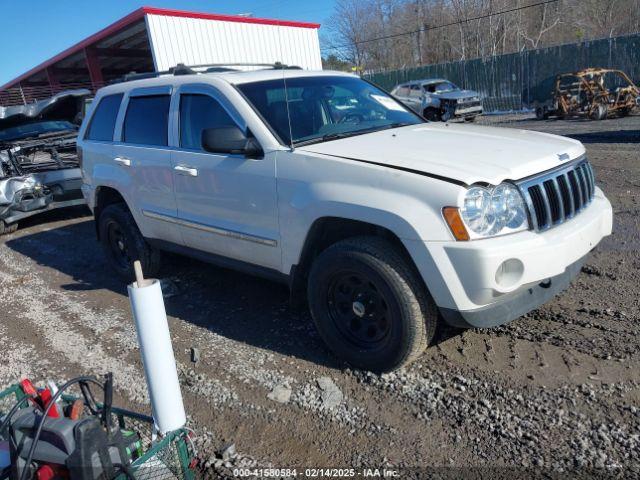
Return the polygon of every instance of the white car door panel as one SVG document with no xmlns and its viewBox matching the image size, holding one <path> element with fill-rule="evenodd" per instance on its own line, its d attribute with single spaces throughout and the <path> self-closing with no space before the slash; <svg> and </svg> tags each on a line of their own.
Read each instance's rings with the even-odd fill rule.
<svg viewBox="0 0 640 480">
<path fill-rule="evenodd" d="M 132 196 L 136 211 L 133 213 L 142 232 L 145 237 L 163 240 L 171 243 L 182 244 L 182 237 L 178 228 L 172 220 L 177 218 L 177 209 L 175 200 L 170 150 L 168 146 L 168 134 L 169 108 L 171 97 L 169 87 L 132 90 L 119 123 L 119 129 L 116 134 L 116 138 L 121 139 L 113 147 L 113 164 L 129 172 L 132 182 Z"/>
<path fill-rule="evenodd" d="M 179 223 L 185 245 L 198 250 L 279 270 L 281 265 L 278 222 L 275 168 L 275 153 L 268 153 L 259 159 L 250 159 L 238 154 L 216 154 L 203 151 L 201 144 L 201 132 L 203 128 L 236 125 L 246 132 L 246 124 L 224 97 L 214 87 L 201 85 L 180 86 L 178 99 L 172 107 L 172 115 L 175 120 L 172 156 L 173 174 Z"/>
</svg>

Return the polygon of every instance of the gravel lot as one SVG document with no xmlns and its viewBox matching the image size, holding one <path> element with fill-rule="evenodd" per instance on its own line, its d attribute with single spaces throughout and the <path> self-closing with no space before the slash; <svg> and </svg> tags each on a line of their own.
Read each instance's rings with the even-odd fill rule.
<svg viewBox="0 0 640 480">
<path fill-rule="evenodd" d="M 283 286 L 179 257 L 169 257 L 164 269 L 166 304 L 191 425 L 197 432 L 207 477 L 227 477 L 234 466 L 315 467 L 400 467 L 404 478 L 423 475 L 425 467 L 450 478 L 491 470 L 491 476 L 508 478 L 551 475 L 640 477 L 640 116 L 598 122 L 553 120 L 539 121 L 519 116 L 485 117 L 482 122 L 568 135 L 585 142 L 599 185 L 612 201 L 615 213 L 614 234 L 600 243 L 571 287 L 547 305 L 506 326 L 492 329 L 464 331 L 442 328 L 433 346 L 409 369 L 381 376 L 351 370 L 327 353 L 306 313 L 291 313 L 286 290 Z M 148 412 L 147 399 L 125 287 L 109 271 L 96 241 L 93 221 L 82 208 L 47 214 L 27 221 L 15 234 L 0 239 L 0 383 L 5 386 L 23 377 L 63 379 L 80 374 L 114 372 L 120 405 Z M 199 348 L 199 363 L 190 362 L 190 348 Z M 219 450 L 232 443 L 235 447 L 224 454 Z"/>
</svg>

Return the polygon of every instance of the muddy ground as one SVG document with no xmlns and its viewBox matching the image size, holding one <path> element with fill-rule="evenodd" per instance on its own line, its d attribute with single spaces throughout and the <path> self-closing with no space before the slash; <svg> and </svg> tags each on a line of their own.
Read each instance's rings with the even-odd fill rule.
<svg viewBox="0 0 640 480">
<path fill-rule="evenodd" d="M 602 121 L 536 120 L 513 116 L 484 118 L 483 122 L 569 135 L 584 142 L 599 184 L 613 204 L 615 213 L 614 233 L 597 247 L 570 288 L 547 305 L 503 327 L 486 330 L 440 330 L 433 346 L 411 368 L 382 377 L 349 369 L 326 351 L 306 313 L 292 313 L 288 306 L 288 291 L 280 285 L 179 257 L 169 257 L 162 276 L 169 280 L 166 303 L 191 426 L 198 432 L 204 470 L 209 477 L 229 475 L 234 466 L 313 467 L 400 467 L 401 477 L 424 476 L 426 468 L 451 478 L 485 473 L 512 478 L 539 474 L 640 477 L 640 215 L 640 116 Z M 112 275 L 96 242 L 93 221 L 82 208 L 51 213 L 26 221 L 17 232 L 0 240 L 0 386 L 26 377 L 63 380 L 79 374 L 114 372 L 121 406 L 149 411 L 125 286 Z M 221 461 L 215 450 L 234 442 L 238 455 Z M 190 362 L 190 348 L 199 348 L 199 363 Z"/>
</svg>

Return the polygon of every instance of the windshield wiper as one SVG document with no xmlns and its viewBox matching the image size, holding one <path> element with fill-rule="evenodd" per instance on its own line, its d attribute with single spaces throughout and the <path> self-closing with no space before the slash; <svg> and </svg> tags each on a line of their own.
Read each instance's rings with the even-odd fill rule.
<svg viewBox="0 0 640 480">
<path fill-rule="evenodd" d="M 379 131 L 411 125 L 413 123 L 403 122 L 396 122 L 386 125 L 377 126 L 348 132 L 337 132 L 326 134 L 321 137 L 318 137 L 311 139 L 293 143 L 294 146 L 302 146 L 334 140 L 346 138 Z"/>
</svg>

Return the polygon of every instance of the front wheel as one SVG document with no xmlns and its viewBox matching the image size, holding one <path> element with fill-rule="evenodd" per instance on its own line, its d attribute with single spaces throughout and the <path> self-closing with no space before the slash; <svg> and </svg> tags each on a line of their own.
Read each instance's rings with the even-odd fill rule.
<svg viewBox="0 0 640 480">
<path fill-rule="evenodd" d="M 440 114 L 438 110 L 434 108 L 426 108 L 423 112 L 423 117 L 429 121 L 434 121 L 432 122 L 440 121 Z"/>
<path fill-rule="evenodd" d="M 319 333 L 329 348 L 337 355 L 356 367 L 377 372 L 391 371 L 408 364 L 417 358 L 424 350 L 433 337 L 438 317 L 437 308 L 411 266 L 390 242 L 376 237 L 356 237 L 336 243 L 320 254 L 312 266 L 309 277 L 308 296 L 311 312 Z"/>
</svg>

